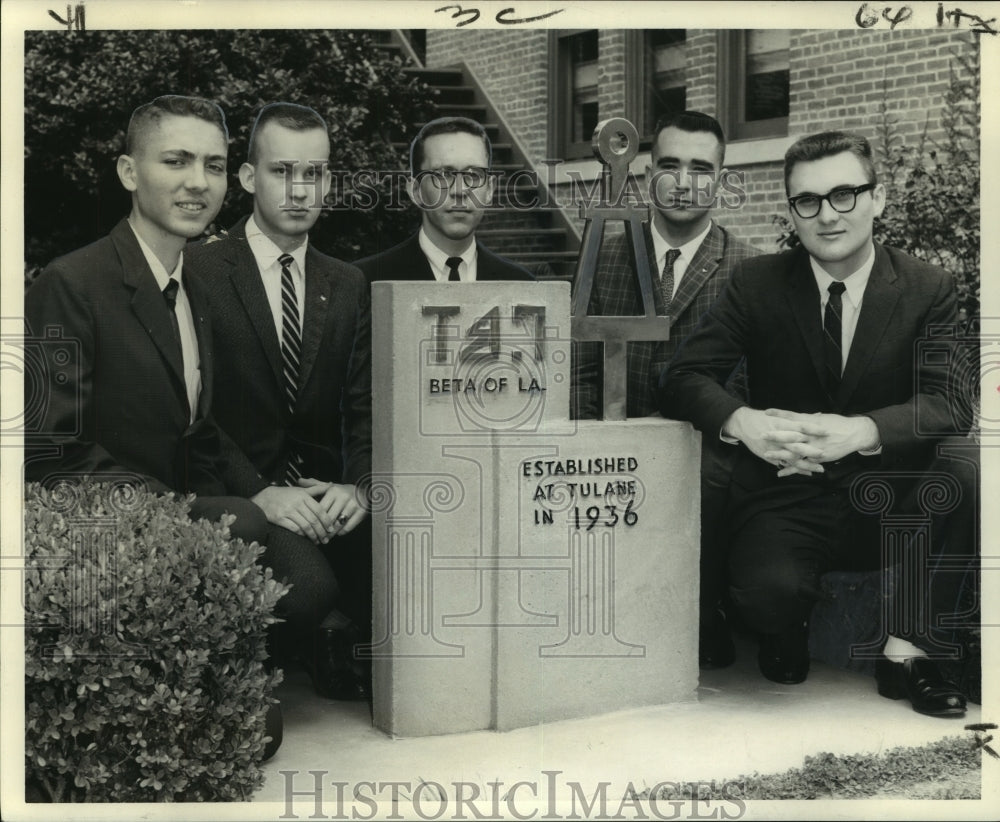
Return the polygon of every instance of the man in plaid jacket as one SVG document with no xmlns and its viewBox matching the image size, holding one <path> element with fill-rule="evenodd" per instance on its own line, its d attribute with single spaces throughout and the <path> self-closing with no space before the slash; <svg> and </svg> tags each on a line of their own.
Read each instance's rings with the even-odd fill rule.
<svg viewBox="0 0 1000 822">
<path fill-rule="evenodd" d="M 627 416 L 632 417 L 658 414 L 655 392 L 660 374 L 720 294 L 737 262 L 760 253 L 712 221 L 712 212 L 723 177 L 725 135 L 715 118 L 690 110 L 666 117 L 657 122 L 646 176 L 653 205 L 651 226 L 645 238 L 651 266 L 659 274 L 659 288 L 653 288 L 656 313 L 670 316 L 670 340 L 662 342 L 629 342 L 627 358 Z M 706 668 L 726 666 L 733 661 L 733 647 L 719 605 L 724 589 L 722 551 L 715 532 L 728 483 L 728 454 L 712 443 L 702 443 L 702 624 L 699 663 Z M 601 249 L 588 311 L 589 315 L 634 316 L 645 313 L 625 234 L 610 237 Z M 582 343 L 578 345 L 573 388 L 574 416 L 578 419 L 598 419 L 602 405 L 599 343 Z M 729 383 L 732 392 L 744 392 L 741 368 Z"/>
</svg>

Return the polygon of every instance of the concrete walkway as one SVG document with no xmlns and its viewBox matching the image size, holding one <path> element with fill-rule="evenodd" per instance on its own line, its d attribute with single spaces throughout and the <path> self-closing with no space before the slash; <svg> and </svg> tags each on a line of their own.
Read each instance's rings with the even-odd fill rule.
<svg viewBox="0 0 1000 822">
<path fill-rule="evenodd" d="M 741 642 L 735 667 L 702 673 L 700 687 L 691 702 L 618 712 L 587 719 L 563 721 L 502 733 L 480 732 L 411 739 L 392 739 L 371 726 L 367 705 L 324 700 L 314 695 L 307 674 L 291 670 L 279 690 L 285 721 L 283 746 L 266 767 L 267 780 L 254 802 L 277 802 L 286 814 L 288 792 L 295 792 L 297 818 L 376 818 L 396 812 L 396 819 L 516 818 L 537 811 L 535 818 L 601 818 L 621 812 L 624 818 L 641 818 L 622 798 L 664 782 L 732 779 L 742 774 L 779 772 L 802 765 L 805 757 L 819 753 L 877 753 L 898 746 L 917 746 L 949 736 L 972 737 L 965 724 L 983 721 L 980 706 L 972 705 L 963 720 L 934 719 L 914 713 L 907 702 L 878 697 L 873 679 L 815 662 L 806 684 L 784 687 L 764 680 L 756 669 L 754 648 Z M 978 803 L 922 803 L 951 808 L 943 818 L 998 818 L 998 805 L 988 786 L 1000 787 L 1000 762 L 984 762 L 984 800 Z M 664 802 L 659 803 L 661 818 L 738 818 L 739 802 L 717 807 L 700 804 L 680 813 Z M 831 803 L 776 803 L 806 807 L 797 817 L 829 818 Z M 921 803 L 906 802 L 898 818 L 935 818 L 912 810 Z M 382 804 L 374 817 L 375 801 L 389 803 L 395 790 L 399 805 Z M 752 803 L 751 816 L 758 808 L 775 803 Z M 854 808 L 870 803 L 835 803 Z"/>
</svg>

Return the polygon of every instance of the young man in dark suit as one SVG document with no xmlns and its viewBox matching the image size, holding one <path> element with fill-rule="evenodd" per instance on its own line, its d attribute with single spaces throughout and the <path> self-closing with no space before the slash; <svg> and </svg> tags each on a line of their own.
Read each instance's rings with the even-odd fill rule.
<svg viewBox="0 0 1000 822">
<path fill-rule="evenodd" d="M 657 123 L 646 173 L 652 204 L 650 229 L 645 238 L 651 266 L 658 273 L 659 287 L 653 290 L 656 313 L 670 316 L 670 339 L 663 342 L 629 342 L 627 356 L 627 416 L 636 417 L 658 413 L 655 394 L 660 373 L 718 297 L 738 262 L 760 253 L 719 226 L 711 217 L 724 168 L 726 142 L 723 130 L 715 118 L 692 110 L 666 116 Z M 723 549 L 719 527 L 728 479 L 728 454 L 705 442 L 702 452 L 701 606 L 699 660 L 701 668 L 725 667 L 734 660 L 734 647 L 722 605 L 725 588 Z M 645 313 L 626 235 L 611 236 L 601 248 L 588 311 L 589 315 L 636 316 Z M 600 417 L 600 347 L 586 343 L 579 345 L 574 378 L 574 415 L 580 420 Z M 740 390 L 742 374 L 738 374 L 733 390 Z"/>
<path fill-rule="evenodd" d="M 476 239 L 475 232 L 493 198 L 494 180 L 490 175 L 491 143 L 480 123 L 461 117 L 443 117 L 427 123 L 411 144 L 408 194 L 422 212 L 422 224 L 419 231 L 399 245 L 356 262 L 371 282 L 382 280 L 414 280 L 435 281 L 534 280 L 533 276 L 524 268 L 492 252 Z"/>
<path fill-rule="evenodd" d="M 761 633 L 759 666 L 766 679 L 792 685 L 808 675 L 808 620 L 824 571 L 859 566 L 878 567 L 883 558 L 878 516 L 863 516 L 852 502 L 851 483 L 867 472 L 888 472 L 888 481 L 917 477 L 930 466 L 939 441 L 963 425 L 949 382 L 950 356 L 918 357 L 919 341 L 938 327 L 953 326 L 958 317 L 952 278 L 944 270 L 873 242 L 873 222 L 885 206 L 885 188 L 877 182 L 869 143 L 862 137 L 839 131 L 800 138 L 785 154 L 785 182 L 791 216 L 802 248 L 745 261 L 736 268 L 723 295 L 671 364 L 661 383 L 659 398 L 663 416 L 692 421 L 706 439 L 728 442 L 736 455 L 729 497 L 730 574 L 732 598 L 746 622 Z M 927 641 L 919 626 L 900 625 L 875 666 L 880 694 L 909 698 L 914 709 L 933 716 L 962 715 L 966 701 L 919 646 Z M 750 404 L 725 392 L 723 383 L 741 358 L 746 358 Z M 934 599 L 925 603 L 932 626 L 937 615 L 954 611 L 955 593 L 937 585 Z"/>
<path fill-rule="evenodd" d="M 135 109 L 128 127 L 125 152 L 117 161 L 118 176 L 132 198 L 132 211 L 105 238 L 52 262 L 25 293 L 26 322 L 36 336 L 53 327 L 79 346 L 80 366 L 69 371 L 70 379 L 47 383 L 48 399 L 44 430 L 53 434 L 44 446 L 26 449 L 26 479 L 42 481 L 51 473 L 132 476 L 155 492 L 197 493 L 191 517 L 216 519 L 226 511 L 237 516 L 230 533 L 249 541 L 262 541 L 267 526 L 260 509 L 246 499 L 231 496 L 221 475 L 219 433 L 210 413 L 213 351 L 205 297 L 197 278 L 191 276 L 184 251 L 188 239 L 200 235 L 219 212 L 226 189 L 227 131 L 223 113 L 213 102 L 169 94 Z"/>
<path fill-rule="evenodd" d="M 370 529 L 364 526 L 368 514 L 358 487 L 371 471 L 370 317 L 367 282 L 356 268 L 318 252 L 307 240 L 330 186 L 328 127 L 311 108 L 283 102 L 266 105 L 259 113 L 251 135 L 248 160 L 239 168 L 240 183 L 253 197 L 253 214 L 237 223 L 226 235 L 191 250 L 191 264 L 206 287 L 216 341 L 214 413 L 224 434 L 222 447 L 238 489 L 262 507 L 270 524 L 264 561 L 293 588 L 279 606 L 319 693 L 334 698 L 362 698 L 367 694 L 364 673 L 351 659 L 351 646 L 370 632 L 371 584 Z"/>
</svg>

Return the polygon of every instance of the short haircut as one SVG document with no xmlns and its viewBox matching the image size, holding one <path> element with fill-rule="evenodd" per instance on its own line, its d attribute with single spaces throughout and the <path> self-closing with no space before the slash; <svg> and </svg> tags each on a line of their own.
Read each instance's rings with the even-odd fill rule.
<svg viewBox="0 0 1000 822">
<path fill-rule="evenodd" d="M 127 130 L 125 151 L 126 155 L 132 155 L 153 125 L 158 125 L 164 116 L 195 117 L 217 126 L 223 134 L 224 139 L 228 143 L 229 136 L 223 111 L 217 104 L 206 99 L 176 95 L 164 95 L 138 107 L 133 111 Z"/>
<path fill-rule="evenodd" d="M 483 141 L 487 158 L 487 169 L 492 163 L 492 146 L 485 129 L 480 123 L 465 117 L 450 116 L 436 119 L 425 124 L 411 143 L 410 154 L 410 170 L 411 176 L 415 176 L 419 171 L 424 159 L 424 143 L 430 137 L 441 134 L 460 133 L 466 133 L 479 138 Z"/>
<path fill-rule="evenodd" d="M 662 130 L 673 127 L 688 132 L 707 132 L 715 136 L 720 144 L 722 159 L 724 163 L 726 144 L 726 138 L 722 126 L 714 117 L 697 111 L 686 110 L 681 112 L 669 113 L 663 116 L 658 120 L 654 129 L 652 144 L 654 150 Z"/>
<path fill-rule="evenodd" d="M 314 129 L 321 129 L 328 135 L 328 129 L 326 121 L 313 109 L 307 106 L 286 102 L 274 102 L 266 105 L 260 109 L 255 120 L 250 137 L 248 151 L 248 161 L 251 165 L 256 163 L 258 148 L 258 135 L 261 129 L 269 123 L 274 123 L 295 131 L 306 131 Z"/>
<path fill-rule="evenodd" d="M 877 181 L 871 146 L 866 138 L 858 134 L 840 131 L 828 131 L 803 137 L 798 140 L 786 151 L 784 159 L 784 178 L 786 194 L 788 194 L 790 177 L 795 165 L 804 162 L 809 162 L 847 152 L 857 157 L 861 164 L 868 182 L 874 185 Z"/>
</svg>

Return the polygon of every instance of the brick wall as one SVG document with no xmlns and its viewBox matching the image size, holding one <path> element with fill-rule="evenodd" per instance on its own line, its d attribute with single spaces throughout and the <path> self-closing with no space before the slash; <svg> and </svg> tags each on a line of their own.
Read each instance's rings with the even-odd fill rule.
<svg viewBox="0 0 1000 822">
<path fill-rule="evenodd" d="M 445 30 L 428 30 L 426 64 L 430 67 L 446 67 L 464 61 L 483 83 L 486 92 L 498 105 L 508 123 L 529 152 L 534 163 L 544 159 L 546 154 L 548 119 L 548 32 L 540 29 L 485 30 Z"/>
<path fill-rule="evenodd" d="M 965 32 L 899 29 L 894 31 L 794 31 L 791 42 L 791 95 L 789 133 L 795 135 L 830 129 L 858 130 L 873 139 L 883 105 L 899 121 L 899 132 L 909 137 L 918 135 L 928 117 L 935 129 L 949 81 L 949 56 L 955 49 L 967 55 L 975 50 L 975 40 Z"/>
<path fill-rule="evenodd" d="M 599 41 L 599 116 L 601 120 L 613 117 L 625 116 L 626 85 L 625 68 L 625 32 L 621 30 L 606 30 L 600 32 Z"/>
<path fill-rule="evenodd" d="M 968 55 L 978 55 L 975 37 L 967 32 L 898 29 L 894 31 L 852 29 L 848 30 L 794 30 L 790 41 L 790 98 L 789 137 L 830 129 L 857 130 L 872 140 L 877 151 L 878 124 L 886 112 L 895 122 L 895 128 L 908 142 L 917 140 L 927 122 L 932 137 L 940 134 L 938 123 L 949 81 L 949 57 L 953 50 Z M 476 72 L 536 162 L 545 157 L 548 116 L 548 35 L 542 30 L 470 31 L 435 30 L 428 33 L 428 66 L 446 66 L 463 58 Z M 774 250 L 779 231 L 772 218 L 785 212 L 781 161 L 770 158 L 736 167 L 745 173 L 747 202 L 739 211 L 718 210 L 718 221 L 765 252 Z M 717 115 L 718 37 L 714 30 L 688 30 L 687 43 L 687 107 Z M 624 31 L 607 29 L 600 34 L 600 117 L 624 114 L 626 56 Z"/>
</svg>

